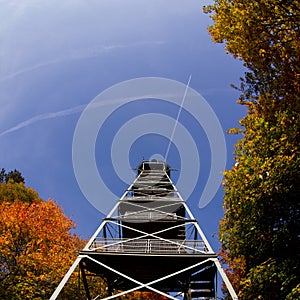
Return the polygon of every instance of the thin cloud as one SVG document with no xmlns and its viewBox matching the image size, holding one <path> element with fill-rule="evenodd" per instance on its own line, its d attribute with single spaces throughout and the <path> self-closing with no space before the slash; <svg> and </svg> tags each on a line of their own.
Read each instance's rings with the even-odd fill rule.
<svg viewBox="0 0 300 300">
<path fill-rule="evenodd" d="M 0 132 L 0 137 L 16 131 L 19 130 L 39 121 L 56 118 L 61 117 L 62 117 L 80 112 L 85 108 L 85 105 L 80 105 L 73 108 L 68 109 L 56 112 L 48 113 L 41 114 L 31 118 L 18 124 L 17 125 L 6 130 L 1 133 Z"/>
<path fill-rule="evenodd" d="M 88 58 L 96 57 L 104 53 L 108 53 L 116 50 L 128 48 L 132 47 L 136 47 L 149 45 L 160 46 L 166 43 L 163 41 L 141 41 L 128 44 L 119 44 L 99 46 L 81 49 L 74 50 L 61 58 L 50 60 L 44 62 L 38 63 L 32 66 L 26 67 L 10 74 L 5 75 L 0 77 L 0 81 L 12 79 L 17 76 L 23 75 L 25 73 L 31 72 L 41 68 L 47 67 L 47 66 L 61 63 L 65 61 L 78 60 Z"/>
<path fill-rule="evenodd" d="M 55 112 L 46 113 L 35 116 L 16 125 L 0 133 L 0 137 L 1 137 L 29 126 L 37 122 L 49 119 L 53 119 L 70 115 L 82 112 L 87 106 L 87 105 L 79 105 L 72 108 L 67 109 Z M 122 98 L 111 99 L 105 102 L 101 102 L 101 103 L 98 102 L 90 104 L 88 106 L 89 109 L 102 106 L 119 104 L 122 103 L 127 103 L 131 101 L 131 98 L 124 97 L 120 97 Z M 139 97 L 137 96 L 134 98 L 139 99 L 155 98 L 155 95 L 156 94 L 152 93 L 148 95 L 146 94 L 141 94 Z M 171 93 L 165 95 L 166 99 L 168 97 L 177 96 Z"/>
<path fill-rule="evenodd" d="M 39 69 L 46 66 L 59 63 L 65 59 L 58 60 L 58 59 L 56 60 L 51 60 L 41 63 L 36 64 L 32 66 L 21 69 L 17 71 L 4 76 L 0 78 L 0 82 L 1 81 L 12 79 L 17 76 L 21 75 L 25 73 L 31 72 L 35 70 Z M 65 61 L 67 59 L 66 57 Z"/>
</svg>

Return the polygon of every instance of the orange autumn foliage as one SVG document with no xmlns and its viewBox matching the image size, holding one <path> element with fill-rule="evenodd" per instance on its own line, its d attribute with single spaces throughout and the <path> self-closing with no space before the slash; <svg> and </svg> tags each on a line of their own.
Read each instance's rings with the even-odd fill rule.
<svg viewBox="0 0 300 300">
<path fill-rule="evenodd" d="M 70 233 L 70 229 L 74 228 L 74 223 L 67 217 L 63 213 L 60 207 L 52 200 L 45 201 L 35 195 L 35 200 L 26 202 L 20 200 L 10 201 L 4 201 L 0 197 L 0 299 L 48 299 L 53 291 L 76 257 L 78 249 L 82 248 L 84 242 L 76 236 Z"/>
<path fill-rule="evenodd" d="M 221 247 L 221 251 L 218 253 L 221 261 L 225 267 L 225 271 L 227 275 L 227 276 L 231 283 L 235 291 L 238 291 L 240 288 L 240 284 L 242 279 L 245 275 L 246 269 L 246 263 L 244 258 L 243 257 L 237 258 L 230 258 L 230 252 L 229 250 L 225 250 Z M 222 289 L 226 290 L 226 288 L 225 284 L 223 284 Z"/>
<path fill-rule="evenodd" d="M 150 300 L 148 299 L 157 300 L 167 300 L 168 298 L 164 296 L 154 292 L 146 291 L 134 291 L 134 292 L 127 294 L 118 298 L 118 299 L 129 300 Z M 118 292 L 120 292 L 119 290 Z"/>
<path fill-rule="evenodd" d="M 133 297 L 130 299 L 135 299 L 144 300 L 148 299 L 159 300 L 167 300 L 168 298 L 164 296 L 154 292 L 146 292 L 148 291 L 142 292 L 137 291 L 133 293 Z"/>
</svg>

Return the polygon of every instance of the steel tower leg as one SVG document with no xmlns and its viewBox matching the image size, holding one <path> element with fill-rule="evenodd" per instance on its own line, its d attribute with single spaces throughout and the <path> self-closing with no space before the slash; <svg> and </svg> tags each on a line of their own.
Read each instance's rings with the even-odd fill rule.
<svg viewBox="0 0 300 300">
<path fill-rule="evenodd" d="M 89 289 L 86 277 L 86 275 L 83 264 L 82 265 L 82 260 L 79 264 L 79 266 L 82 276 L 83 283 L 87 298 L 87 300 L 92 300 L 91 296 L 90 295 Z"/>
</svg>

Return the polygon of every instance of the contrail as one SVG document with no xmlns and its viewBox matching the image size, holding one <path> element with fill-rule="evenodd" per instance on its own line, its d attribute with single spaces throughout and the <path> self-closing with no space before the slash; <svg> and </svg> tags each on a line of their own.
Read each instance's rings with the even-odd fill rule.
<svg viewBox="0 0 300 300">
<path fill-rule="evenodd" d="M 0 133 L 0 137 L 18 130 L 28 126 L 39 121 L 61 117 L 77 113 L 82 111 L 86 106 L 87 105 L 80 105 L 75 107 L 56 112 L 40 114 L 20 123 L 15 126 L 8 129 Z"/>
<path fill-rule="evenodd" d="M 55 112 L 45 113 L 35 116 L 16 125 L 0 133 L 0 137 L 16 131 L 26 127 L 32 124 L 40 121 L 62 117 L 74 114 L 81 112 L 86 108 L 90 109 L 96 107 L 108 105 L 112 105 L 120 103 L 127 103 L 131 101 L 131 99 L 126 97 L 124 97 L 120 98 L 110 99 L 105 102 L 80 105 L 67 109 Z M 149 98 L 153 98 L 153 95 L 148 95 L 142 94 L 136 98 L 142 99 Z"/>
<path fill-rule="evenodd" d="M 171 144 L 173 141 L 174 136 L 179 119 L 184 103 L 189 87 L 189 85 L 191 80 L 191 76 L 190 74 L 186 87 L 182 100 L 177 116 L 173 129 L 169 142 L 166 152 L 165 157 L 165 161 L 167 161 L 168 156 Z"/>
<path fill-rule="evenodd" d="M 55 118 L 62 117 L 78 113 L 83 111 L 87 106 L 86 104 L 82 105 L 79 105 L 72 108 L 67 109 L 55 112 L 46 113 L 35 116 L 16 125 L 0 133 L 0 137 L 13 132 L 19 130 L 32 124 L 41 121 L 49 119 L 53 119 Z M 89 107 L 98 106 L 102 106 L 112 104 L 116 102 L 121 102 L 125 99 L 119 99 L 117 100 L 104 102 L 102 103 L 93 104 Z"/>
</svg>

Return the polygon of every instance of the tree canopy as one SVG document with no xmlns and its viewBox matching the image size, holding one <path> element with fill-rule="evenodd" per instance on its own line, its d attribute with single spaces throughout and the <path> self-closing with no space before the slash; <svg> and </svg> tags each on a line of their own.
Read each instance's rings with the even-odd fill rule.
<svg viewBox="0 0 300 300">
<path fill-rule="evenodd" d="M 52 200 L 45 201 L 37 196 L 39 195 L 30 188 L 26 188 L 22 183 L 15 183 L 9 182 L 0 184 L 0 297 L 2 299 L 48 299 L 63 276 L 77 255 L 76 250 L 80 249 L 83 245 L 83 241 L 69 232 L 74 227 L 74 223 L 64 215 L 60 207 Z M 72 291 L 71 285 L 69 291 Z"/>
<path fill-rule="evenodd" d="M 49 299 L 52 293 L 77 256 L 77 251 L 83 247 L 84 243 L 80 238 L 70 232 L 75 226 L 74 222 L 65 216 L 61 208 L 51 199 L 46 201 L 39 197 L 38 193 L 31 188 L 25 186 L 20 172 L 15 170 L 7 173 L 2 169 L 2 179 L 0 185 L 0 299 Z M 77 299 L 78 291 L 78 281 L 75 277 L 69 284 L 64 293 L 62 299 Z"/>
<path fill-rule="evenodd" d="M 225 172 L 224 183 L 224 217 L 220 223 L 220 238 L 222 245 L 222 256 L 228 267 L 228 273 L 241 299 L 300 299 L 299 271 L 300 267 L 299 245 L 300 227 L 300 209 L 299 205 L 300 187 L 300 152 L 299 148 L 300 142 L 300 35 L 299 31 L 300 21 L 300 1 L 215 0 L 214 4 L 205 8 L 206 12 L 211 14 L 213 24 L 208 28 L 214 42 L 225 43 L 226 52 L 243 61 L 248 70 L 241 79 L 239 104 L 248 105 L 248 114 L 240 122 L 241 128 L 231 129 L 231 133 L 240 133 L 242 136 L 235 148 L 235 164 L 232 169 Z"/>
</svg>

